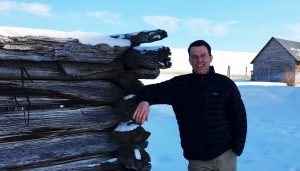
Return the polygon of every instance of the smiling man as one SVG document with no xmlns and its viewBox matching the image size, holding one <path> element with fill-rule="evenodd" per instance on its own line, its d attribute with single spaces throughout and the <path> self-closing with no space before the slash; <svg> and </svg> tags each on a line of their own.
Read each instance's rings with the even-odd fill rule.
<svg viewBox="0 0 300 171">
<path fill-rule="evenodd" d="M 137 123 L 142 124 L 148 119 L 149 113 L 149 106 L 155 104 L 167 104 L 172 105 L 178 123 L 181 141 L 181 145 L 183 149 L 184 156 L 189 162 L 188 171 L 235 171 L 237 167 L 237 156 L 241 155 L 245 144 L 247 128 L 246 111 L 239 90 L 233 81 L 226 76 L 215 73 L 214 68 L 210 65 L 213 59 L 211 52 L 211 48 L 209 44 L 203 40 L 198 40 L 190 44 L 188 49 L 189 57 L 189 61 L 194 71 L 190 74 L 178 76 L 164 82 L 143 87 L 137 95 L 137 101 L 138 105 L 134 113 L 133 118 Z"/>
</svg>

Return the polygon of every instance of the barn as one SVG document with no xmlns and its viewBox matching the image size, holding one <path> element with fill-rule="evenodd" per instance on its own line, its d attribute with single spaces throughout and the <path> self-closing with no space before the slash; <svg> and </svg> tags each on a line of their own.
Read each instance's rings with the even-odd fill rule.
<svg viewBox="0 0 300 171">
<path fill-rule="evenodd" d="M 272 37 L 262 49 L 251 62 L 253 65 L 252 81 L 278 82 L 284 82 L 289 84 L 287 85 L 293 85 L 296 83 L 300 83 L 300 42 L 299 42 Z"/>
</svg>

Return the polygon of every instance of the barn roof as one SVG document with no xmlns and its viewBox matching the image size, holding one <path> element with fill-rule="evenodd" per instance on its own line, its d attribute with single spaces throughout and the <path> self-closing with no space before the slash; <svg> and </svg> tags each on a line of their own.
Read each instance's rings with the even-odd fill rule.
<svg viewBox="0 0 300 171">
<path fill-rule="evenodd" d="M 291 55 L 292 56 L 296 59 L 295 60 L 299 62 L 300 60 L 300 42 L 299 42 L 288 40 L 272 37 L 268 42 L 256 56 L 251 62 L 251 64 L 253 64 L 255 60 L 259 55 L 272 40 L 274 40 L 278 42 L 280 43 L 278 44 L 281 44 L 283 48 L 287 50 Z"/>
</svg>

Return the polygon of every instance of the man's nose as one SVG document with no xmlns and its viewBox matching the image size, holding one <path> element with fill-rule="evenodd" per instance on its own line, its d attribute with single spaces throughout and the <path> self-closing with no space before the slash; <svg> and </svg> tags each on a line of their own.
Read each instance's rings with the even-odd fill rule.
<svg viewBox="0 0 300 171">
<path fill-rule="evenodd" d="M 203 59 L 200 57 L 198 57 L 196 61 L 199 62 L 203 62 Z"/>
</svg>

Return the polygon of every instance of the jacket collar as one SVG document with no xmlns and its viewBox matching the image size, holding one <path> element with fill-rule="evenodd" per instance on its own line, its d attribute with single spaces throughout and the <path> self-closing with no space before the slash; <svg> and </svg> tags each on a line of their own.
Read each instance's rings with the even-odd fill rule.
<svg viewBox="0 0 300 171">
<path fill-rule="evenodd" d="M 202 76 L 208 75 L 215 74 L 215 71 L 213 66 L 210 66 L 209 68 L 209 72 L 206 74 L 198 74 L 194 72 L 194 69 L 193 71 L 193 75 L 201 75 L 199 76 L 204 75 Z"/>
<path fill-rule="evenodd" d="M 210 66 L 209 71 L 207 74 L 198 74 L 193 71 L 192 76 L 193 84 L 195 84 L 200 87 L 205 88 L 209 85 L 215 74 L 214 67 L 212 66 Z"/>
</svg>

